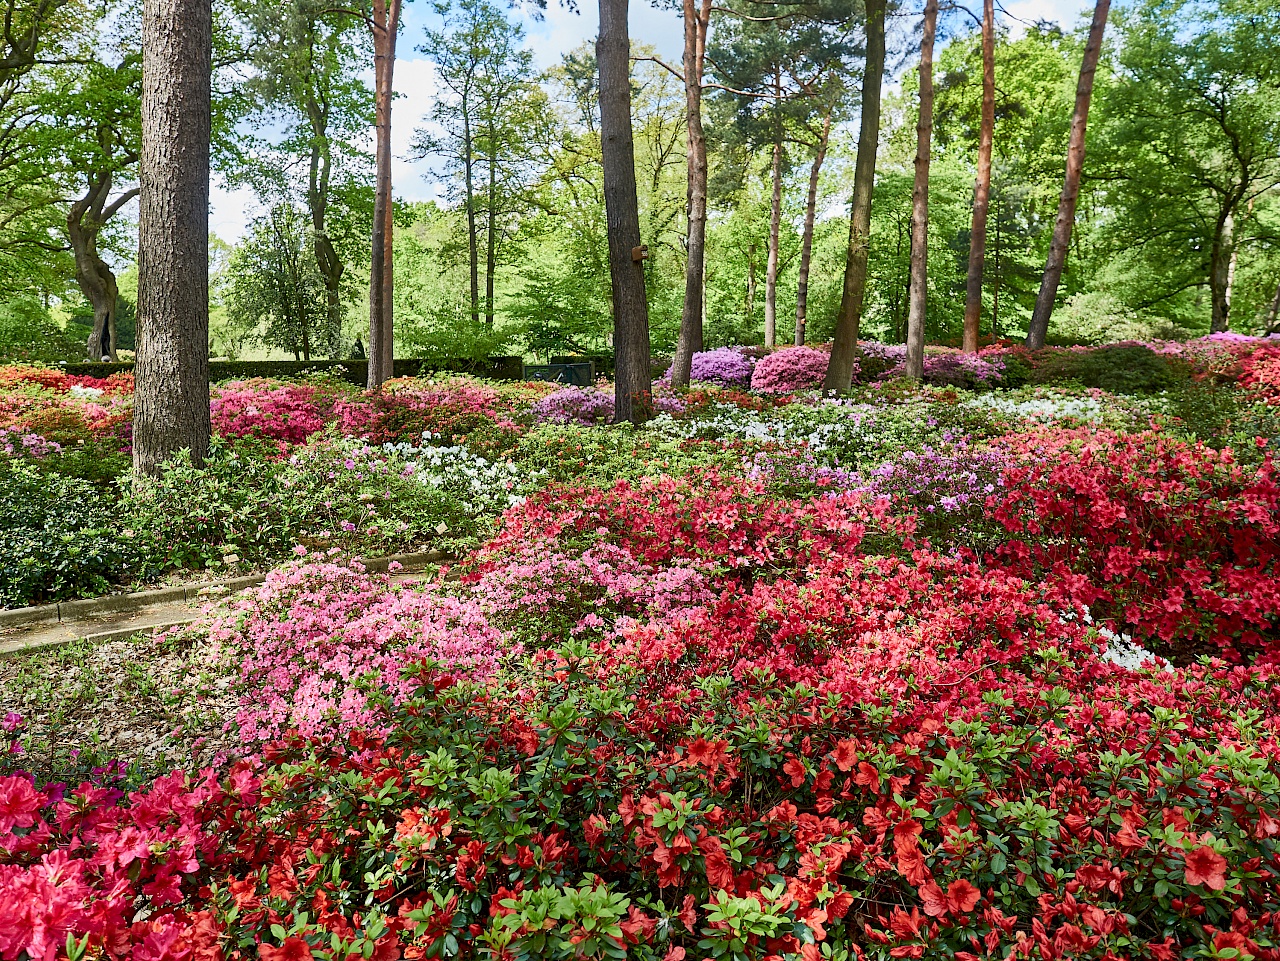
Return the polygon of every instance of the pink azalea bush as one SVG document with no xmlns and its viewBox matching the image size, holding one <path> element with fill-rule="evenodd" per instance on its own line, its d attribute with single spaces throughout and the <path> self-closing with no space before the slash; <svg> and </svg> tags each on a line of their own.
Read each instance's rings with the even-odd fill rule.
<svg viewBox="0 0 1280 961">
<path fill-rule="evenodd" d="M 755 358 L 750 357 L 739 348 L 729 347 L 722 347 L 707 351 L 694 353 L 691 359 L 690 382 L 712 383 L 731 388 L 745 388 L 750 387 Z M 670 384 L 672 371 L 669 367 L 662 379 L 664 383 Z"/>
<path fill-rule="evenodd" d="M 769 394 L 783 394 L 820 387 L 831 357 L 828 353 L 808 347 L 787 347 L 769 354 L 757 362 L 751 376 L 750 386 L 753 391 Z"/>
<path fill-rule="evenodd" d="M 301 444 L 326 426 L 326 406 L 331 408 L 332 403 L 324 404 L 315 386 L 296 384 L 274 386 L 269 382 L 230 382 L 213 390 L 211 400 L 211 421 L 214 432 L 226 437 L 258 437 L 275 441 L 282 446 Z"/>
<path fill-rule="evenodd" d="M 404 673 L 415 664 L 429 662 L 445 668 L 455 677 L 479 680 L 491 675 L 510 646 L 476 603 L 451 597 L 430 587 L 393 589 L 386 575 L 370 574 L 360 567 L 328 562 L 296 563 L 273 571 L 262 585 L 209 624 L 208 636 L 226 646 L 226 656 L 238 665 L 244 695 L 235 721 L 245 744 L 275 740 L 291 729 L 305 737 L 332 738 L 335 731 L 357 727 L 379 731 L 386 720 L 367 695 L 368 684 L 376 685 L 398 704 L 411 695 L 416 683 Z"/>
</svg>

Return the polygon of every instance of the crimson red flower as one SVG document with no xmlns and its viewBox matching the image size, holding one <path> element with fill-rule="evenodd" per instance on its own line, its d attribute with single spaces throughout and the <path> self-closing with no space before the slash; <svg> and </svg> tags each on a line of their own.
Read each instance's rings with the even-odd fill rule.
<svg viewBox="0 0 1280 961">
<path fill-rule="evenodd" d="M 1226 882 L 1225 873 L 1227 866 L 1225 858 L 1207 845 L 1202 846 L 1186 854 L 1184 876 L 1187 883 L 1191 885 L 1202 885 L 1214 891 L 1223 891 Z"/>
<path fill-rule="evenodd" d="M 311 961 L 311 949 L 308 943 L 300 937 L 293 936 L 286 939 L 280 947 L 264 944 L 259 946 L 259 961 Z"/>
</svg>

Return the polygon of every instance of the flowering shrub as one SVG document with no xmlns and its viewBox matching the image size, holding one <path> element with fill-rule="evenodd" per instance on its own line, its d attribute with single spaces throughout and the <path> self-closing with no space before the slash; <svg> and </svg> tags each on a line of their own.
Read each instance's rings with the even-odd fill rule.
<svg viewBox="0 0 1280 961">
<path fill-rule="evenodd" d="M 318 401 L 317 388 L 309 385 L 289 385 L 275 386 L 260 382 L 234 382 L 213 390 L 211 402 L 211 421 L 213 430 L 222 436 L 239 438 L 251 436 L 274 440 L 279 443 L 282 451 L 287 445 L 300 444 L 326 426 L 324 407 Z"/>
<path fill-rule="evenodd" d="M 741 350 L 730 347 L 722 347 L 707 351 L 694 353 L 691 359 L 690 382 L 705 382 L 727 387 L 745 388 L 750 387 L 754 363 L 754 359 L 744 354 Z M 668 369 L 662 380 L 668 384 L 671 379 L 671 370 Z"/>
<path fill-rule="evenodd" d="M 1241 359 L 1241 384 L 1269 404 L 1280 404 L 1280 346 L 1255 348 Z"/>
<path fill-rule="evenodd" d="M 1023 462 L 1005 471 L 1005 491 L 989 500 L 991 515 L 1005 527 L 1012 539 L 1000 551 L 1024 570 L 1080 577 L 1070 582 L 1099 617 L 1110 618 L 1156 652 L 1179 658 L 1206 652 L 1238 661 L 1261 651 L 1276 656 L 1275 639 L 1280 613 L 1280 491 L 1270 455 L 1257 469 L 1245 470 L 1234 463 L 1230 450 L 1221 452 L 1151 433 L 1128 435 L 1075 432 L 1025 434 L 1009 441 Z"/>
<path fill-rule="evenodd" d="M 830 357 L 828 353 L 808 347 L 788 347 L 769 354 L 757 362 L 751 375 L 750 387 L 755 391 L 768 394 L 782 394 L 817 388 L 825 376 Z"/>
<path fill-rule="evenodd" d="M 385 732 L 385 715 L 366 697 L 366 685 L 378 687 L 396 704 L 408 698 L 416 684 L 405 672 L 416 663 L 430 663 L 456 677 L 485 678 L 495 671 L 499 657 L 510 647 L 475 604 L 443 595 L 433 589 L 393 590 L 386 576 L 369 574 L 361 568 L 325 562 L 285 566 L 271 573 L 262 586 L 231 605 L 229 612 L 214 619 L 207 629 L 211 637 L 227 646 L 227 655 L 240 665 L 242 697 L 236 720 L 243 742 L 271 741 L 290 731 L 326 741 L 351 728 Z"/>
<path fill-rule="evenodd" d="M 597 388 L 569 386 L 547 395 L 534 403 L 531 412 L 534 422 L 541 423 L 570 424 L 604 424 L 612 421 L 614 413 L 614 398 L 612 392 Z"/>
<path fill-rule="evenodd" d="M 46 439 L 38 434 L 21 432 L 16 430 L 0 428 L 0 454 L 9 457 L 24 457 L 39 460 L 61 452 L 61 445 Z"/>
</svg>

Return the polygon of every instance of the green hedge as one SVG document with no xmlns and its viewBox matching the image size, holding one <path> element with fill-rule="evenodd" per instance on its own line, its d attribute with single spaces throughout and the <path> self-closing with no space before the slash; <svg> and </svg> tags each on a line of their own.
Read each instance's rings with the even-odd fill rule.
<svg viewBox="0 0 1280 961">
<path fill-rule="evenodd" d="M 325 372 L 362 386 L 367 382 L 367 360 L 327 361 L 211 361 L 209 365 L 210 382 L 261 377 L 281 378 L 296 377 L 308 372 Z M 522 357 L 502 356 L 478 362 L 464 359 L 433 361 L 417 359 L 395 359 L 393 371 L 395 377 L 406 377 L 438 372 L 470 373 L 498 380 L 520 380 L 522 375 Z M 134 370 L 134 363 L 99 363 L 85 362 L 58 365 L 69 374 L 105 377 L 114 373 Z"/>
</svg>

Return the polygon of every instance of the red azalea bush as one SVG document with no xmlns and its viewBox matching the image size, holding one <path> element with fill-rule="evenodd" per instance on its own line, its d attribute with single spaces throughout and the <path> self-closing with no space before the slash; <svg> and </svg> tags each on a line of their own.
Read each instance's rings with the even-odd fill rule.
<svg viewBox="0 0 1280 961">
<path fill-rule="evenodd" d="M 1005 471 L 1004 490 L 988 499 L 988 512 L 1010 535 L 998 555 L 1019 570 L 1080 585 L 1079 594 L 1094 607 L 1094 616 L 1109 619 L 1159 652 L 1181 660 L 1206 652 L 1239 661 L 1260 654 L 1274 660 L 1280 653 L 1280 494 L 1274 462 L 1269 455 L 1255 471 L 1235 464 L 1230 450 L 1218 451 L 1151 432 L 1130 435 L 1079 430 L 1012 435 L 1004 441 L 1024 462 Z"/>
<path fill-rule="evenodd" d="M 1258 347 L 1245 353 L 1240 360 L 1242 386 L 1254 393 L 1269 404 L 1280 404 L 1280 346 L 1275 347 Z"/>
</svg>

